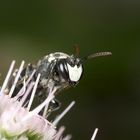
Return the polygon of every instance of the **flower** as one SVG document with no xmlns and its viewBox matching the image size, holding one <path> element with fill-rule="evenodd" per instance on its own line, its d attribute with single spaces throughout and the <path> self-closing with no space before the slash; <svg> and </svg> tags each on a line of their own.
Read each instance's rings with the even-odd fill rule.
<svg viewBox="0 0 140 140">
<path fill-rule="evenodd" d="M 57 124 L 60 120 L 69 110 L 74 104 L 76 102 L 72 102 L 64 112 L 59 116 L 51 123 L 43 116 L 39 115 L 39 112 L 44 109 L 43 108 L 47 109 L 48 106 L 50 101 L 54 98 L 54 94 L 56 90 L 56 89 L 51 90 L 47 98 L 47 99 L 35 108 L 32 111 L 31 108 L 37 87 L 40 77 L 40 73 L 34 83 L 31 79 L 35 73 L 35 70 L 31 75 L 23 85 L 23 86 L 20 90 L 16 96 L 12 97 L 12 95 L 14 91 L 23 68 L 25 62 L 23 60 L 20 66 L 17 74 L 10 90 L 8 92 L 7 89 L 7 85 L 11 76 L 15 63 L 15 61 L 14 60 L 11 64 L 10 68 L 4 82 L 0 92 L 0 139 L 3 140 L 55 140 L 60 140 L 60 139 L 64 140 L 68 140 L 72 137 L 69 134 L 65 137 L 62 136 L 65 127 L 61 127 L 57 132 Z M 31 96 L 27 106 L 23 103 L 25 102 L 27 97 L 31 92 Z M 19 102 L 19 97 L 21 97 Z"/>
<path fill-rule="evenodd" d="M 52 122 L 50 122 L 46 119 L 45 114 L 47 112 L 48 106 L 50 102 L 55 96 L 56 88 L 54 88 L 49 92 L 48 96 L 42 103 L 32 110 L 31 109 L 32 104 L 34 99 L 38 84 L 41 75 L 39 73 L 35 83 L 32 79 L 35 73 L 35 69 L 32 73 L 29 78 L 25 81 L 24 80 L 23 86 L 18 93 L 14 96 L 12 96 L 17 84 L 25 63 L 26 62 L 22 61 L 15 78 L 10 89 L 8 91 L 7 86 L 10 80 L 11 75 L 14 68 L 15 62 L 16 61 L 12 61 L 11 65 L 8 72 L 0 91 L 0 140 L 67 140 L 71 139 L 71 135 L 66 135 L 68 136 L 63 137 L 63 133 L 66 127 L 62 126 L 58 131 L 57 129 L 57 125 L 58 123 L 63 117 L 71 108 L 75 103 L 74 101 Z M 94 140 L 97 133 L 97 129 L 96 129 L 91 140 Z M 44 112 L 42 116 L 38 113 L 43 110 L 44 108 Z M 29 94 L 31 94 L 29 101 L 26 100 Z M 20 96 L 20 101 L 19 99 Z"/>
</svg>

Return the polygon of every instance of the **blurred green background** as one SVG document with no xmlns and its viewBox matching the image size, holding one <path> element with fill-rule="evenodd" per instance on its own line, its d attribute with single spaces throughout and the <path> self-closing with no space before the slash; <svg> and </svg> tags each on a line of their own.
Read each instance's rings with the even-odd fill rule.
<svg viewBox="0 0 140 140">
<path fill-rule="evenodd" d="M 76 105 L 74 107 L 65 117 L 60 123 L 60 125 L 66 125 L 66 133 L 71 133 L 74 140 L 88 140 L 90 139 L 95 128 L 98 127 L 99 131 L 96 140 L 129 140 L 140 139 L 140 1 L 134 0 L 83 0 L 58 0 L 60 1 L 50 0 L 31 1 L 23 0 L 19 1 L 15 0 L 6 0 L 4 1 L 0 1 L 0 71 L 1 75 L 0 82 L 2 82 L 7 72 L 9 65 L 14 58 L 17 62 L 17 66 L 20 64 L 21 60 L 25 60 L 27 64 L 30 62 L 34 64 L 43 56 L 51 52 L 61 51 L 69 54 L 73 54 L 74 50 L 72 46 L 77 42 L 80 46 L 80 53 L 81 57 L 95 52 L 104 51 L 110 51 L 114 54 L 110 57 L 103 57 L 88 61 L 84 66 L 84 74 L 78 86 L 63 92 L 58 98 L 62 101 L 62 108 L 53 114 L 55 115 L 61 112 L 72 100 L 76 100 Z"/>
</svg>

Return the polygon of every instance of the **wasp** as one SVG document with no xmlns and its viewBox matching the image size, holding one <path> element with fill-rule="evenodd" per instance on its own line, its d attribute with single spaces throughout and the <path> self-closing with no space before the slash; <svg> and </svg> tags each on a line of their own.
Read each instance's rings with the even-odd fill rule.
<svg viewBox="0 0 140 140">
<path fill-rule="evenodd" d="M 79 82 L 83 74 L 83 65 L 86 60 L 91 59 L 102 56 L 106 56 L 111 55 L 111 52 L 104 52 L 94 53 L 83 58 L 81 58 L 78 56 L 78 52 L 76 55 L 70 55 L 66 53 L 60 52 L 54 52 L 56 53 L 51 53 L 40 59 L 36 65 L 28 64 L 28 66 L 24 68 L 21 74 L 21 77 L 16 87 L 17 90 L 20 91 L 19 90 L 23 85 L 22 80 L 29 77 L 33 71 L 34 70 L 36 70 L 35 74 L 32 80 L 35 80 L 36 79 L 38 74 L 42 74 L 41 75 L 39 83 L 36 94 L 36 96 L 35 96 L 38 101 L 38 103 L 43 101 L 48 95 L 50 89 L 55 88 L 57 89 L 56 94 L 63 90 L 67 88 L 76 86 Z M 48 114 L 60 108 L 61 104 L 55 97 L 50 103 L 49 107 L 49 111 Z M 16 73 L 12 75 L 16 75 Z"/>
</svg>

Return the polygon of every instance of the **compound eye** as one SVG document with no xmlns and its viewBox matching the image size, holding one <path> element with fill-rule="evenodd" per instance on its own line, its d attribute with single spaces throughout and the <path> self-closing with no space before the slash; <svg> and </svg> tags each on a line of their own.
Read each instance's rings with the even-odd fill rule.
<svg viewBox="0 0 140 140">
<path fill-rule="evenodd" d="M 67 81 L 69 77 L 68 78 L 68 73 L 67 64 L 66 66 L 65 62 L 61 63 L 60 62 L 57 66 L 57 68 L 59 75 L 60 76 Z"/>
</svg>

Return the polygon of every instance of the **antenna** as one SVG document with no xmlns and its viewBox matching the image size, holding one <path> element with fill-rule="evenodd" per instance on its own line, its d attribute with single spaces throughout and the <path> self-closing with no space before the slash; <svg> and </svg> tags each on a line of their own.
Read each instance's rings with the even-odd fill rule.
<svg viewBox="0 0 140 140">
<path fill-rule="evenodd" d="M 78 57 L 80 53 L 80 48 L 79 44 L 74 44 L 74 46 L 73 46 L 75 50 L 75 56 L 77 56 Z"/>
<path fill-rule="evenodd" d="M 110 52 L 97 52 L 99 53 L 94 53 L 85 57 L 84 57 L 83 61 L 90 59 L 91 59 L 102 56 L 109 56 L 113 54 Z"/>
</svg>

